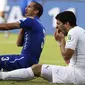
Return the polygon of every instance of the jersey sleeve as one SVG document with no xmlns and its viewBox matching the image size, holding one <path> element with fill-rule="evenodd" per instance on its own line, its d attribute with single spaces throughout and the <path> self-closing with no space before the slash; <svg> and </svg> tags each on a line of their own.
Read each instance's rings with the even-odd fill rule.
<svg viewBox="0 0 85 85">
<path fill-rule="evenodd" d="M 33 25 L 33 19 L 29 18 L 24 19 L 26 20 L 20 20 L 20 28 L 27 29 L 31 29 Z"/>
<path fill-rule="evenodd" d="M 76 46 L 78 41 L 78 37 L 75 31 L 74 30 L 70 30 L 72 31 L 68 32 L 66 44 L 65 48 L 69 48 L 75 50 L 76 48 Z"/>
</svg>

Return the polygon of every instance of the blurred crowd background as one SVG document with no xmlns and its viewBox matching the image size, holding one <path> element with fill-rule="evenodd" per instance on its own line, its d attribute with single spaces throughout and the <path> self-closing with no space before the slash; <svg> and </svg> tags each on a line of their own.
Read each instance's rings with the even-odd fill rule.
<svg viewBox="0 0 85 85">
<path fill-rule="evenodd" d="M 32 1 L 36 1 L 42 4 L 44 8 L 44 12 L 42 18 L 41 16 L 41 20 L 46 29 L 46 33 L 49 34 L 53 34 L 53 33 L 55 29 L 55 22 L 56 24 L 55 20 L 55 16 L 61 11 L 69 10 L 74 12 L 77 17 L 78 21 L 77 24 L 82 27 L 85 28 L 85 0 L 0 0 L 0 23 L 3 23 L 8 22 L 6 23 L 18 21 L 20 19 L 24 17 L 25 11 L 25 7 Z M 15 30 L 11 31 L 5 31 L 5 36 L 6 36 L 11 33 L 17 33 L 20 31 L 18 30 Z"/>
</svg>

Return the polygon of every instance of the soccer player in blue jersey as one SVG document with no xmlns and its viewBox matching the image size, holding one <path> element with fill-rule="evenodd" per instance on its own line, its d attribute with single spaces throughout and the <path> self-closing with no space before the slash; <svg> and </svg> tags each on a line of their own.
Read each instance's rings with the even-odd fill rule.
<svg viewBox="0 0 85 85">
<path fill-rule="evenodd" d="M 85 50 L 84 52 L 85 46 L 85 30 L 79 26 L 78 27 L 76 21 L 77 21 L 76 17 L 74 13 L 70 11 L 65 11 L 60 13 L 55 17 L 56 19 L 56 28 L 54 36 L 56 40 L 57 41 L 58 41 L 60 45 L 59 45 L 62 56 L 63 57 L 65 61 L 69 61 L 70 60 L 69 64 L 68 65 L 68 66 L 49 65 L 45 64 L 40 65 L 40 64 L 33 65 L 32 67 L 25 68 L 11 71 L 7 72 L 0 72 L 0 79 L 5 80 L 20 80 L 24 79 L 28 80 L 33 79 L 37 77 L 41 77 L 48 81 L 52 83 L 59 84 L 70 85 L 68 84 L 81 85 L 85 85 Z M 67 40 L 65 40 L 65 36 L 67 36 Z"/>
<path fill-rule="evenodd" d="M 6 0 L 9 2 L 7 4 L 10 8 L 10 10 L 6 12 L 9 14 L 9 13 L 13 6 L 17 6 L 16 5 L 20 7 L 21 9 L 22 14 L 24 17 L 25 13 L 25 9 L 27 6 L 27 5 L 31 4 L 29 3 L 33 1 L 40 2 L 37 0 Z"/>
<path fill-rule="evenodd" d="M 16 69 L 29 67 L 33 65 L 33 64 L 37 64 L 39 61 L 40 55 L 42 51 L 44 43 L 45 35 L 45 29 L 43 25 L 41 23 L 39 19 L 43 12 L 43 8 L 42 5 L 37 2 L 32 2 L 25 8 L 26 14 L 25 13 L 26 18 L 23 20 L 19 20 L 19 22 L 11 23 L 4 24 L 0 24 L 0 30 L 4 31 L 6 30 L 21 29 L 20 33 L 18 37 L 17 44 L 19 46 L 23 46 L 22 50 L 20 55 L 16 54 L 17 55 L 11 54 L 13 55 L 1 55 L 0 58 L 0 69 L 2 68 L 6 70 L 12 70 Z"/>
<path fill-rule="evenodd" d="M 8 15 L 6 17 L 7 19 L 10 14 L 10 11 L 14 9 L 12 8 L 17 6 L 21 8 L 19 8 L 23 16 L 25 16 L 25 8 L 31 3 L 29 2 L 35 1 L 40 3 L 40 0 L 7 0 L 7 6 L 11 9 L 6 11 L 6 15 Z M 17 13 L 16 12 L 16 14 L 17 14 Z"/>
</svg>

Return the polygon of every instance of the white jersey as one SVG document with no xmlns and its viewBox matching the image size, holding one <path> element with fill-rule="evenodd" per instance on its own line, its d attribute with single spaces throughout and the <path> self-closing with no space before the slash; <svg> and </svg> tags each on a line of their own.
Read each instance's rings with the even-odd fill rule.
<svg viewBox="0 0 85 85">
<path fill-rule="evenodd" d="M 61 83 L 68 84 L 72 83 L 74 84 L 83 85 L 81 84 L 85 85 L 85 30 L 82 28 L 78 26 L 73 27 L 75 28 L 70 29 L 70 31 L 68 33 L 66 44 L 65 48 L 69 48 L 75 50 L 75 51 L 70 61 L 70 62 L 69 66 L 64 66 L 48 65 L 43 65 L 42 68 L 41 73 L 43 78 L 44 78 L 53 83 Z"/>
<path fill-rule="evenodd" d="M 73 28 L 68 32 L 68 34 L 66 44 L 66 46 L 64 47 L 69 48 L 75 50 L 75 51 L 71 59 L 70 60 L 70 64 L 68 65 L 71 65 L 73 67 L 77 67 L 85 69 L 85 30 L 82 28 L 78 26 L 77 26 Z"/>
</svg>

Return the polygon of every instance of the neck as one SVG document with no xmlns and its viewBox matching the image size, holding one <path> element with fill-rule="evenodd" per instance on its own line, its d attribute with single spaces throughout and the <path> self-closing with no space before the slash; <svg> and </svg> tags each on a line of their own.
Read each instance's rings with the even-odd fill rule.
<svg viewBox="0 0 85 85">
<path fill-rule="evenodd" d="M 26 17 L 34 19 L 34 17 L 32 16 L 28 16 Z"/>
<path fill-rule="evenodd" d="M 68 31 L 76 26 L 69 26 L 67 31 Z"/>
</svg>

